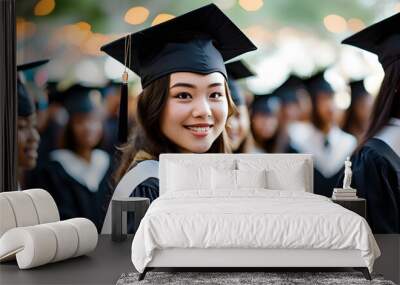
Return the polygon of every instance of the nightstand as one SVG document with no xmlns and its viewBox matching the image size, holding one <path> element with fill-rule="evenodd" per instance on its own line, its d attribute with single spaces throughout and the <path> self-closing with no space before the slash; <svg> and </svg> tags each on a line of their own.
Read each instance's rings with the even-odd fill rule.
<svg viewBox="0 0 400 285">
<path fill-rule="evenodd" d="M 348 199 L 335 199 L 331 198 L 331 199 L 333 202 L 338 204 L 347 209 L 352 211 L 356 213 L 364 218 L 366 218 L 366 200 L 362 198 Z"/>
<path fill-rule="evenodd" d="M 144 216 L 150 204 L 150 200 L 147 198 L 139 197 L 135 197 L 123 198 L 117 197 L 112 200 L 112 240 L 117 242 L 124 241 L 127 237 L 127 212 L 134 212 L 134 224 L 135 222 L 134 231 L 136 232 L 141 220 Z"/>
</svg>

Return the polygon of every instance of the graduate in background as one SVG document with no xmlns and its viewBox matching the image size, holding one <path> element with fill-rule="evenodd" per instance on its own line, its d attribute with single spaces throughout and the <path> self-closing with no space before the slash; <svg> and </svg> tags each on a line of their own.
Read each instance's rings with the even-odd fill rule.
<svg viewBox="0 0 400 285">
<path fill-rule="evenodd" d="M 369 126 L 359 146 L 352 159 L 353 173 L 352 187 L 357 189 L 357 194 L 367 200 L 367 219 L 374 233 L 391 234 L 400 234 L 400 12 L 361 31 L 346 39 L 341 43 L 352 45 L 377 54 L 380 62 L 383 67 L 385 74 L 378 96 L 375 100 Z"/>
<path fill-rule="evenodd" d="M 48 60 L 42 60 L 20 65 L 17 66 L 17 85 L 18 107 L 17 130 L 18 158 L 18 180 L 19 188 L 26 189 L 26 172 L 35 168 L 37 164 L 38 150 L 40 136 L 37 127 L 37 117 L 34 103 L 32 98 L 23 82 L 23 77 L 21 72 L 35 68 L 36 68 L 48 62 Z"/>
<path fill-rule="evenodd" d="M 351 103 L 344 116 L 344 121 L 342 129 L 346 132 L 351 134 L 356 137 L 358 142 L 360 142 L 367 128 L 369 121 L 369 117 L 371 113 L 372 109 L 373 99 L 364 86 L 364 80 L 359 80 L 350 82 L 351 98 Z"/>
<path fill-rule="evenodd" d="M 277 142 L 278 142 L 279 113 L 281 108 L 280 101 L 278 97 L 271 94 L 267 94 L 263 95 L 256 95 L 252 104 L 251 109 L 251 128 L 252 134 L 254 138 L 254 148 L 249 152 L 254 153 L 273 153 L 277 152 L 278 148 Z"/>
<path fill-rule="evenodd" d="M 292 75 L 279 86 L 276 90 L 272 93 L 280 99 L 281 106 L 279 114 L 279 125 L 278 129 L 276 146 L 275 152 L 280 153 L 285 153 L 289 151 L 289 140 L 288 129 L 289 125 L 299 120 L 301 115 L 300 102 L 298 90 L 300 84 L 299 81 L 300 79 L 296 76 Z"/>
<path fill-rule="evenodd" d="M 301 115 L 299 93 L 300 85 L 301 83 L 299 78 L 294 75 L 290 75 L 273 93 L 280 98 L 281 106 L 280 117 L 281 125 L 285 126 L 295 121 L 300 120 Z"/>
<path fill-rule="evenodd" d="M 40 132 L 41 136 L 41 142 L 39 146 L 39 162 L 38 166 L 40 166 L 48 161 L 50 153 L 54 150 L 59 148 L 61 137 L 65 127 L 68 121 L 68 114 L 63 104 L 63 92 L 59 88 L 59 82 L 55 81 L 51 81 L 47 83 L 46 89 L 48 101 L 47 116 L 46 124 Z"/>
<path fill-rule="evenodd" d="M 227 132 L 230 142 L 231 149 L 233 153 L 245 153 L 250 152 L 254 143 L 253 137 L 250 132 L 250 120 L 248 108 L 246 104 L 243 92 L 237 82 L 238 80 L 250 77 L 255 75 L 244 63 L 242 60 L 226 63 L 226 67 L 228 75 L 228 84 L 231 96 L 236 108 L 236 112 L 227 120 Z"/>
<path fill-rule="evenodd" d="M 291 87 L 295 89 L 298 100 L 299 111 L 300 113 L 298 119 L 298 121 L 305 122 L 311 122 L 312 112 L 312 102 L 311 97 L 306 87 L 304 79 L 301 78 L 295 75 L 292 75 L 288 78 L 291 78 Z"/>
<path fill-rule="evenodd" d="M 62 132 L 68 120 L 68 115 L 65 109 L 61 104 L 61 99 L 62 93 L 57 90 L 57 82 L 51 81 L 52 82 L 47 82 L 45 96 L 46 103 L 40 103 L 43 105 L 47 105 L 46 109 L 42 111 L 42 123 L 38 130 L 41 137 L 38 150 L 37 166 L 26 173 L 26 188 L 35 188 L 40 187 L 38 179 L 40 179 L 41 168 L 48 162 L 50 155 L 52 151 L 59 148 Z"/>
<path fill-rule="evenodd" d="M 314 193 L 330 197 L 332 196 L 333 189 L 336 185 L 338 177 L 342 174 L 343 164 L 347 156 L 351 155 L 357 145 L 356 139 L 351 135 L 342 131 L 340 128 L 335 125 L 335 104 L 333 98 L 334 92 L 331 86 L 324 78 L 324 70 L 312 76 L 306 81 L 308 90 L 311 96 L 313 105 L 312 114 L 312 123 L 297 123 L 290 126 L 289 130 L 290 144 L 290 148 L 289 152 L 302 153 L 308 153 L 313 155 L 314 165 Z"/>
<path fill-rule="evenodd" d="M 111 173 L 110 157 L 106 152 L 97 148 L 101 141 L 103 129 L 102 115 L 99 108 L 100 93 L 79 84 L 75 84 L 63 93 L 63 103 L 69 115 L 69 119 L 64 131 L 61 148 L 50 153 L 50 159 L 41 169 L 37 186 L 46 189 L 53 197 L 58 207 L 62 220 L 77 217 L 84 217 L 90 219 L 100 230 L 105 214 L 104 206 L 109 184 L 108 184 Z"/>
</svg>

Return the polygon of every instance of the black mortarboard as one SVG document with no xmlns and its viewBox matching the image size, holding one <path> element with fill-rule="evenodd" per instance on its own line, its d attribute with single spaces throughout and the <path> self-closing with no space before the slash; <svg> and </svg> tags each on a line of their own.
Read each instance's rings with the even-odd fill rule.
<svg viewBox="0 0 400 285">
<path fill-rule="evenodd" d="M 227 78 L 224 62 L 237 56 L 256 49 L 255 45 L 244 34 L 215 4 L 210 4 L 144 30 L 134 33 L 102 46 L 101 50 L 117 60 L 141 77 L 142 88 L 146 87 L 155 80 L 175 72 L 191 72 L 205 74 L 220 72 Z M 127 73 L 124 71 L 121 93 L 121 102 L 119 116 L 119 141 L 123 143 L 127 141 L 127 124 L 128 120 L 127 111 Z"/>
<path fill-rule="evenodd" d="M 225 64 L 226 68 L 229 77 L 230 77 L 235 80 L 243 79 L 249 77 L 254 76 L 255 74 L 242 60 L 239 60 Z"/>
<path fill-rule="evenodd" d="M 329 94 L 333 94 L 335 92 L 330 84 L 324 77 L 325 70 L 321 70 L 304 81 L 306 86 L 307 90 L 310 94 L 313 97 L 317 96 L 320 92 L 324 92 Z"/>
<path fill-rule="evenodd" d="M 273 93 L 281 99 L 282 104 L 287 104 L 299 102 L 298 101 L 297 91 L 300 89 L 306 89 L 301 78 L 295 75 L 290 75 Z"/>
<path fill-rule="evenodd" d="M 17 85 L 18 107 L 18 116 L 24 117 L 28 117 L 29 116 L 35 112 L 35 106 L 32 98 L 24 85 L 21 80 L 20 75 L 18 75 L 17 78 Z M 17 65 L 17 71 L 23 71 L 35 68 L 40 66 L 48 62 L 49 60 L 45 59 L 47 60 L 42 60 L 28 63 L 19 65 Z"/>
<path fill-rule="evenodd" d="M 230 90 L 231 96 L 236 106 L 246 105 L 245 104 L 245 100 L 243 96 L 241 95 L 240 88 L 236 82 L 236 80 L 238 80 L 253 76 L 255 75 L 244 63 L 243 61 L 239 60 L 237 61 L 231 62 L 225 65 L 228 75 L 228 86 Z"/>
<path fill-rule="evenodd" d="M 237 56 L 256 49 L 254 45 L 246 36 L 215 4 L 210 4 L 157 25 L 132 34 L 117 40 L 101 47 L 101 50 L 119 61 L 140 76 L 143 89 L 155 80 L 173 72 L 183 71 L 207 74 L 213 72 L 220 72 L 226 76 L 224 62 Z M 125 42 L 132 40 L 131 51 L 129 55 L 131 60 L 125 61 Z"/>
<path fill-rule="evenodd" d="M 384 69 L 385 69 L 392 63 L 397 60 L 400 60 L 400 12 L 394 15 L 370 26 L 351 36 L 342 41 L 342 43 L 358 47 L 367 51 L 377 54 L 378 58 Z"/>
<path fill-rule="evenodd" d="M 19 65 L 17 65 L 17 71 L 23 71 L 35 68 L 40 66 L 49 62 L 49 59 L 43 59 L 45 60 L 41 60 L 27 63 Z"/>
<path fill-rule="evenodd" d="M 96 101 L 91 95 L 94 94 L 91 92 L 97 89 L 79 84 L 75 84 L 70 87 L 62 93 L 63 99 L 63 104 L 66 109 L 70 115 L 77 113 L 88 113 L 97 108 Z"/>
<path fill-rule="evenodd" d="M 265 94 L 263 95 L 258 95 L 254 96 L 254 100 L 252 103 L 252 112 L 253 114 L 258 113 L 273 114 L 277 112 L 279 110 L 280 106 L 280 99 L 276 96 L 272 94 Z"/>
<path fill-rule="evenodd" d="M 350 88 L 351 92 L 351 99 L 352 101 L 359 97 L 368 96 L 369 96 L 369 92 L 365 89 L 364 82 L 364 80 L 356 80 L 358 81 L 353 81 L 349 83 Z"/>
</svg>

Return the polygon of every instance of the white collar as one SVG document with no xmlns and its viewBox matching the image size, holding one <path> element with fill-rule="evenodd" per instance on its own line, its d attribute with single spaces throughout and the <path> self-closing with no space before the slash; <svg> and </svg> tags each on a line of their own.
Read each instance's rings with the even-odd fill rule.
<svg viewBox="0 0 400 285">
<path fill-rule="evenodd" d="M 315 168 L 319 170 L 324 177 L 331 177 L 334 175 L 343 167 L 346 157 L 351 155 L 357 145 L 357 141 L 354 136 L 344 132 L 336 126 L 332 127 L 330 131 L 326 136 L 319 130 L 309 123 L 295 123 L 289 126 L 289 135 L 291 144 L 298 152 L 312 154 Z M 327 149 L 324 146 L 325 137 L 328 139 L 330 145 Z"/>
<path fill-rule="evenodd" d="M 107 153 L 99 149 L 93 150 L 91 156 L 91 162 L 89 163 L 78 156 L 73 152 L 69 150 L 65 149 L 56 150 L 50 153 L 51 160 L 59 162 L 67 173 L 78 182 L 84 186 L 85 186 L 92 192 L 97 192 L 99 185 L 104 177 L 109 167 L 110 163 L 110 159 Z"/>
<path fill-rule="evenodd" d="M 383 141 L 400 157 L 400 119 L 396 118 L 391 118 L 386 126 L 380 131 L 378 133 L 375 137 Z"/>
</svg>

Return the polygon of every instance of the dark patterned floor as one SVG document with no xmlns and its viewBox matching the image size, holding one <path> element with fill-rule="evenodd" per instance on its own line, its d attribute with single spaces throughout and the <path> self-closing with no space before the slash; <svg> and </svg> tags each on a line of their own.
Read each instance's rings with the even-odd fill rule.
<svg viewBox="0 0 400 285">
<path fill-rule="evenodd" d="M 131 273 L 123 274 L 117 282 L 117 285 L 129 285 L 138 284 L 142 285 L 149 284 L 155 284 L 159 285 L 168 284 L 174 285 L 199 284 L 227 285 L 264 284 L 279 284 L 286 285 L 309 284 L 345 285 L 346 284 L 379 284 L 396 285 L 392 281 L 384 280 L 381 275 L 372 275 L 373 281 L 366 280 L 361 272 L 148 272 L 144 280 L 138 282 L 138 273 Z"/>
</svg>

